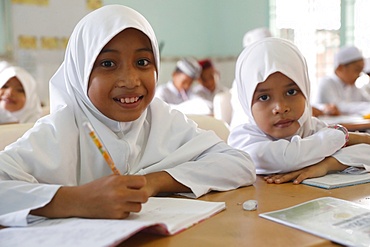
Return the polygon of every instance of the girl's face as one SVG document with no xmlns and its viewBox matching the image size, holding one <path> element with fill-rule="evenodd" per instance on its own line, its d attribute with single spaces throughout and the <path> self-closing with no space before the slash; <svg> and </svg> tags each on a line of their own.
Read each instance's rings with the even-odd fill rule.
<svg viewBox="0 0 370 247">
<path fill-rule="evenodd" d="M 22 109 L 24 106 L 26 102 L 26 97 L 24 89 L 20 81 L 15 77 L 11 77 L 8 81 L 0 90 L 0 106 L 10 112 L 14 112 Z"/>
<path fill-rule="evenodd" d="M 258 84 L 254 93 L 252 101 L 252 114 L 258 127 L 265 133 L 277 139 L 289 137 L 296 133 L 300 126 L 298 120 L 304 112 L 305 108 L 305 97 L 295 82 L 280 72 L 272 73 L 264 82 Z"/>
<path fill-rule="evenodd" d="M 157 74 L 154 55 L 152 49 L 151 43 L 148 37 L 140 31 L 132 28 L 124 30 L 107 43 L 98 56 L 95 62 L 89 79 L 88 92 L 88 96 L 97 109 L 106 116 L 111 119 L 122 122 L 127 122 L 136 120 L 140 116 L 150 103 L 154 97 Z"/>
</svg>

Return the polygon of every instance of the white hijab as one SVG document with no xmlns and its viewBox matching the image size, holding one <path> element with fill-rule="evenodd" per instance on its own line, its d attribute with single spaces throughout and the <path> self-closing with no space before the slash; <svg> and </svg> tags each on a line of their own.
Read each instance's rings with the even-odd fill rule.
<svg viewBox="0 0 370 247">
<path fill-rule="evenodd" d="M 110 119 L 100 112 L 92 103 L 87 95 L 89 78 L 94 62 L 102 49 L 115 35 L 128 28 L 135 28 L 147 35 L 151 42 L 155 59 L 157 71 L 159 71 L 160 56 L 156 38 L 153 29 L 146 19 L 136 11 L 128 7 L 120 5 L 107 5 L 88 14 L 77 24 L 70 38 L 66 51 L 64 61 L 50 82 L 51 115 L 63 108 L 69 108 L 73 110 L 77 127 L 82 133 L 85 129 L 84 122 L 89 121 L 108 150 L 117 166 L 122 172 L 137 173 L 141 168 L 150 166 L 153 162 L 157 162 L 171 154 L 177 148 L 183 145 L 185 140 L 189 140 L 198 132 L 189 132 L 192 127 L 184 121 L 180 121 L 179 116 L 169 113 L 169 109 L 164 103 L 154 99 L 149 106 L 138 119 L 131 122 L 120 122 Z M 91 140 L 86 140 L 86 135 L 81 134 L 79 138 L 81 158 L 83 164 L 87 164 L 85 154 L 91 152 Z M 181 155 L 189 159 L 186 155 L 200 150 L 204 150 L 220 140 L 215 140 L 215 136 L 208 136 L 212 139 L 203 138 L 207 143 L 199 142 L 190 150 Z M 173 165 L 183 161 L 179 158 Z M 80 176 L 85 176 L 86 172 L 82 172 Z M 126 155 L 127 161 L 122 157 Z M 176 128 L 176 134 L 172 133 Z M 157 150 L 155 154 L 151 152 Z"/>
<path fill-rule="evenodd" d="M 89 78 L 94 63 L 102 48 L 114 37 L 122 31 L 128 28 L 134 28 L 140 30 L 150 39 L 152 46 L 156 64 L 157 73 L 158 75 L 160 60 L 158 46 L 154 31 L 148 21 L 138 12 L 128 7 L 120 5 L 107 5 L 90 13 L 80 20 L 70 37 L 66 50 L 64 61 L 50 81 L 51 114 L 52 113 L 66 106 L 73 107 L 79 128 L 83 129 L 83 123 L 89 121 L 92 125 L 105 144 L 112 143 L 112 131 L 121 139 L 123 134 L 127 142 L 130 146 L 131 153 L 130 157 L 138 157 L 141 148 L 133 144 L 141 143 L 141 139 L 140 131 L 146 120 L 147 110 L 136 120 L 132 122 L 119 122 L 108 118 L 97 109 L 92 103 L 87 95 Z M 123 151 L 118 148 L 116 148 L 118 153 Z M 129 163 L 136 163 L 132 159 Z M 113 140 L 118 138 L 113 136 Z"/>
<path fill-rule="evenodd" d="M 305 58 L 294 44 L 287 40 L 270 37 L 256 42 L 247 47 L 242 51 L 237 60 L 235 76 L 237 87 L 239 100 L 244 111 L 249 119 L 248 130 L 255 136 L 264 137 L 268 136 L 263 133 L 255 123 L 251 110 L 253 95 L 256 88 L 259 83 L 263 83 L 270 75 L 276 72 L 281 72 L 296 83 L 303 93 L 306 99 L 310 98 L 310 85 Z M 308 99 L 306 102 L 305 111 L 298 121 L 301 127 L 298 130 L 296 134 L 303 138 L 310 135 L 314 132 L 313 128 L 311 106 Z"/>
<path fill-rule="evenodd" d="M 24 69 L 16 66 L 11 66 L 3 70 L 0 74 L 0 88 L 4 86 L 11 78 L 16 77 L 21 83 L 23 87 L 25 92 L 26 100 L 25 104 L 23 108 L 17 111 L 11 112 L 11 113 L 20 123 L 35 122 L 39 117 L 40 119 L 42 113 L 41 104 L 39 97 L 37 93 L 37 85 L 36 81 L 32 75 Z"/>
</svg>

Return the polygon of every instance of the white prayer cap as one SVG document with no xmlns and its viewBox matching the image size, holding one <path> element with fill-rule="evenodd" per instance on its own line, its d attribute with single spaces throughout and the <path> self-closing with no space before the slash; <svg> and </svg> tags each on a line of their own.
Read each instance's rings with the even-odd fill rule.
<svg viewBox="0 0 370 247">
<path fill-rule="evenodd" d="M 259 27 L 261 28 L 256 28 L 251 30 L 246 33 L 245 34 L 243 38 L 243 48 L 255 42 L 264 38 L 271 37 L 272 37 L 272 35 L 269 29 L 264 27 Z"/>
<path fill-rule="evenodd" d="M 369 74 L 370 74 L 370 57 L 368 58 L 366 58 L 365 61 L 365 65 L 363 71 L 364 73 Z"/>
<path fill-rule="evenodd" d="M 339 65 L 343 65 L 363 59 L 363 56 L 361 52 L 357 47 L 353 46 L 347 46 L 340 48 L 340 50 L 335 54 L 334 59 L 334 68 L 336 69 Z"/>
<path fill-rule="evenodd" d="M 187 57 L 189 58 L 184 58 L 178 61 L 176 67 L 178 69 L 190 77 L 194 79 L 200 78 L 199 77 L 202 69 L 197 60 L 191 57 Z"/>
</svg>

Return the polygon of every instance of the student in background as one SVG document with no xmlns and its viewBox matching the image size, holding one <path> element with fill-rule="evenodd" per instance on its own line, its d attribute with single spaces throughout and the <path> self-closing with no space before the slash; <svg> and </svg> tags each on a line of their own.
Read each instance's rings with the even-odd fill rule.
<svg viewBox="0 0 370 247">
<path fill-rule="evenodd" d="M 177 62 L 176 67 L 172 75 L 172 79 L 165 84 L 158 86 L 156 90 L 156 96 L 164 101 L 169 104 L 176 105 L 184 102 L 194 97 L 194 95 L 191 89 L 194 80 L 197 80 L 199 77 L 201 72 L 201 68 L 196 59 L 191 57 L 187 57 L 182 59 Z"/>
<path fill-rule="evenodd" d="M 42 110 L 40 100 L 37 94 L 37 85 L 35 80 L 31 74 L 24 69 L 19 67 L 14 66 L 10 66 L 3 70 L 0 74 L 0 107 L 5 110 L 9 112 L 16 120 L 16 122 L 23 123 L 30 123 L 34 122 L 41 117 Z"/>
<path fill-rule="evenodd" d="M 208 102 L 194 94 L 192 87 L 194 80 L 197 80 L 199 78 L 201 71 L 201 67 L 196 59 L 191 57 L 187 57 L 182 59 L 177 62 L 176 67 L 172 75 L 172 79 L 168 82 L 166 84 L 160 85 L 157 87 L 155 96 L 164 101 L 170 105 L 172 109 L 176 109 L 186 114 L 207 115 L 212 115 L 212 107 L 208 103 Z"/>
<path fill-rule="evenodd" d="M 170 193 L 181 192 L 193 197 L 198 197 L 212 190 L 225 191 L 252 184 L 255 180 L 255 170 L 248 154 L 230 147 L 211 131 L 198 129 L 196 123 L 186 118 L 184 114 L 173 110 L 161 100 L 154 97 L 160 62 L 157 40 L 151 26 L 144 17 L 133 9 L 120 5 L 107 5 L 88 14 L 76 26 L 69 40 L 63 62 L 50 81 L 50 91 L 51 113 L 38 121 L 24 136 L 0 153 L 0 198 L 7 198 L 1 202 L 0 213 L 0 225 L 19 226 L 28 224 L 29 214 L 55 218 L 74 217 L 124 219 L 132 212 L 139 212 L 143 203 L 150 197 L 163 192 Z M 113 174 L 91 137 L 85 125 L 90 123 L 105 146 L 121 175 Z"/>
<path fill-rule="evenodd" d="M 331 171 L 344 170 L 350 166 L 358 166 L 370 170 L 370 135 L 363 133 L 350 133 L 343 127 L 338 125 L 329 127 L 323 122 L 311 115 L 310 96 L 310 85 L 306 62 L 303 56 L 294 44 L 289 41 L 277 38 L 266 38 L 251 45 L 244 49 L 237 59 L 235 74 L 239 99 L 245 113 L 248 117 L 248 122 L 233 129 L 230 134 L 228 141 L 231 146 L 248 152 L 255 164 L 257 174 L 272 174 L 266 177 L 267 183 L 281 183 L 293 180 L 296 185 L 306 178 L 322 176 Z"/>
<path fill-rule="evenodd" d="M 369 112 L 370 106 L 370 100 L 360 89 L 356 87 L 355 83 L 363 70 L 364 66 L 364 60 L 361 52 L 357 47 L 351 46 L 346 46 L 341 48 L 334 58 L 334 72 L 330 75 L 324 77 L 319 80 L 317 89 L 313 99 L 313 104 L 320 109 L 320 104 L 333 104 L 338 108 L 339 114 L 349 115 L 350 114 L 365 114 Z"/>
<path fill-rule="evenodd" d="M 193 90 L 195 95 L 207 101 L 212 111 L 213 109 L 213 100 L 216 94 L 229 91 L 230 90 L 226 87 L 220 84 L 220 74 L 210 59 L 203 59 L 205 60 L 200 60 L 198 61 L 202 69 L 201 72 L 199 79 L 198 78 L 199 84 L 195 86 L 194 86 Z"/>
<path fill-rule="evenodd" d="M 365 79 L 365 83 L 362 85 L 360 89 L 367 95 L 365 96 L 370 98 L 370 58 L 366 58 L 365 61 L 365 65 L 363 71 L 366 75 L 364 76 L 368 77 Z M 370 114 L 370 110 L 369 108 L 369 112 Z"/>
</svg>

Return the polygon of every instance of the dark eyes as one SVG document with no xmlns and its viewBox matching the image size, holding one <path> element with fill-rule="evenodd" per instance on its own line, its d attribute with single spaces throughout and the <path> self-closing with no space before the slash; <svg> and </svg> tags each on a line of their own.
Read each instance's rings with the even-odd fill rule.
<svg viewBox="0 0 370 247">
<path fill-rule="evenodd" d="M 293 96 L 297 94 L 298 92 L 298 90 L 296 89 L 291 89 L 287 91 L 286 94 L 288 96 Z M 270 100 L 270 96 L 268 95 L 262 95 L 258 97 L 258 100 L 261 101 L 265 101 Z"/>
<path fill-rule="evenodd" d="M 267 95 L 263 95 L 259 97 L 258 100 L 262 101 L 266 101 L 271 98 Z"/>
<path fill-rule="evenodd" d="M 142 59 L 138 60 L 137 64 L 140 66 L 147 66 L 149 63 L 149 61 L 145 59 Z"/>
<path fill-rule="evenodd" d="M 295 89 L 291 89 L 287 91 L 287 95 L 295 95 L 299 92 Z"/>
<path fill-rule="evenodd" d="M 104 61 L 100 64 L 104 67 L 111 67 L 115 65 L 114 62 L 110 61 Z"/>
<path fill-rule="evenodd" d="M 106 67 L 112 67 L 116 65 L 113 61 L 108 61 L 110 60 L 101 62 L 101 66 Z M 149 65 L 149 61 L 146 59 L 141 59 L 137 61 L 137 65 L 140 66 L 145 66 Z"/>
</svg>

